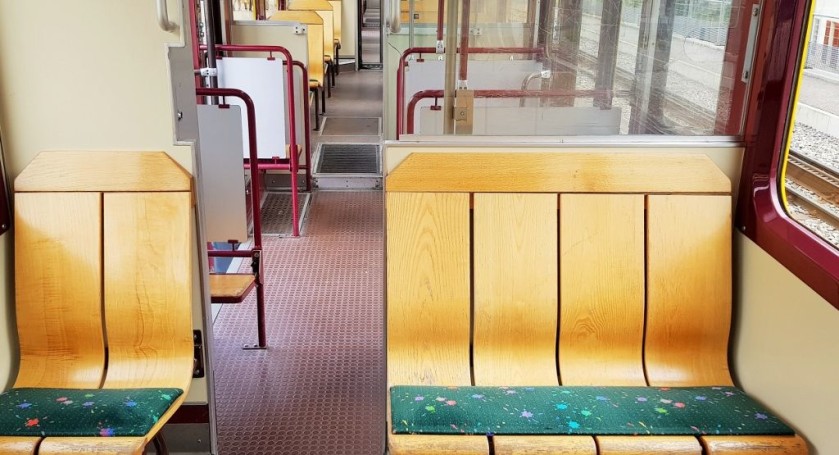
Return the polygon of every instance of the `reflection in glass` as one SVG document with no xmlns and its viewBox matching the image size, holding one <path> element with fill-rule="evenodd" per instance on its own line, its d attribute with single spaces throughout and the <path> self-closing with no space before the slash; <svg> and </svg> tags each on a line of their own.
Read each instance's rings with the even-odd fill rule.
<svg viewBox="0 0 839 455">
<path fill-rule="evenodd" d="M 455 109 L 455 115 L 470 116 L 471 126 L 455 133 L 483 135 L 601 135 L 628 134 L 679 135 L 740 135 L 748 82 L 743 55 L 749 40 L 751 14 L 753 2 L 725 0 L 512 0 L 478 1 L 461 0 L 455 3 L 462 10 L 456 29 L 460 42 L 456 78 L 465 109 Z M 446 31 L 445 15 L 437 15 L 438 0 L 402 0 L 403 35 L 408 35 L 408 41 L 390 37 L 390 44 L 401 52 L 410 46 L 429 48 L 406 56 L 400 111 L 402 115 L 401 133 L 442 134 L 445 117 L 443 110 L 444 55 L 435 52 L 439 29 Z M 468 11 L 467 22 L 463 23 L 464 10 Z M 502 48 L 517 48 L 506 52 L 497 52 Z"/>
</svg>

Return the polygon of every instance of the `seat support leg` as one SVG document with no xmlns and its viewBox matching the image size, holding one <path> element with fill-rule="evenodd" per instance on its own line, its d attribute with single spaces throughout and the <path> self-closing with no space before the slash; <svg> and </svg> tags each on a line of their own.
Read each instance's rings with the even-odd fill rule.
<svg viewBox="0 0 839 455">
<path fill-rule="evenodd" d="M 155 451 L 157 455 L 168 455 L 169 453 L 162 431 L 158 431 L 152 440 L 152 444 L 154 445 Z"/>
<path fill-rule="evenodd" d="M 319 91 L 316 87 L 313 91 L 314 95 L 314 114 L 315 118 L 313 131 L 319 131 L 320 122 L 319 121 L 319 112 L 320 107 L 319 98 Z"/>
</svg>

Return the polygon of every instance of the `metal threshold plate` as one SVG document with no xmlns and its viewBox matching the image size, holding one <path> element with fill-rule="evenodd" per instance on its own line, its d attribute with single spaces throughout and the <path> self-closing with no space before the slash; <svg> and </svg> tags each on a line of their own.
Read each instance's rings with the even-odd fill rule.
<svg viewBox="0 0 839 455">
<path fill-rule="evenodd" d="M 378 117 L 333 117 L 327 116 L 325 122 L 321 136 L 376 136 L 381 134 L 381 119 Z"/>
</svg>

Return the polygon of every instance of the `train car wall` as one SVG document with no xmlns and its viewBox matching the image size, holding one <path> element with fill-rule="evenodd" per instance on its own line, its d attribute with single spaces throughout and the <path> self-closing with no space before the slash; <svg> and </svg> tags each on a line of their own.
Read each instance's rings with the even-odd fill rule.
<svg viewBox="0 0 839 455">
<path fill-rule="evenodd" d="M 802 434 L 812 446 L 811 455 L 826 455 L 839 454 L 839 441 L 836 437 L 836 411 L 839 407 L 839 388 L 837 382 L 839 369 L 839 312 L 825 300 L 744 235 L 738 232 L 735 235 L 735 300 L 737 304 L 733 330 L 732 366 L 737 382 L 753 396 L 780 414 Z"/>
<path fill-rule="evenodd" d="M 839 369 L 839 312 L 826 301 L 740 232 L 734 231 L 734 317 L 731 364 L 737 384 L 793 425 L 811 443 L 811 455 L 839 455 L 839 440 L 835 436 L 836 411 L 839 407 L 839 388 L 836 381 Z M 600 147 L 614 152 L 689 153 L 705 153 L 732 181 L 732 188 L 738 188 L 743 150 L 739 147 L 651 148 L 647 146 L 640 149 L 629 147 Z M 411 153 L 441 152 L 439 145 L 431 144 L 391 143 L 384 149 L 385 171 L 392 170 Z M 507 152 L 526 151 L 527 147 L 504 145 L 505 139 L 494 137 L 492 143 L 476 147 L 456 149 L 461 152 Z M 578 147 L 557 147 L 558 152 L 584 152 L 589 149 Z M 476 138 L 449 138 L 445 144 L 450 145 Z M 521 138 L 507 138 L 508 144 L 515 144 Z"/>
<path fill-rule="evenodd" d="M 170 33 L 159 28 L 154 2 L 116 2 L 109 0 L 88 0 L 72 2 L 51 2 L 47 8 L 39 2 L 0 1 L 0 101 L 0 115 L 9 179 L 13 180 L 38 152 L 45 150 L 110 150 L 165 151 L 191 173 L 197 148 L 187 140 L 176 143 L 175 136 L 196 137 L 184 132 L 184 126 L 197 130 L 192 63 L 183 32 L 182 9 L 186 1 L 169 0 L 169 19 L 180 26 Z M 0 262 L 3 266 L 0 280 L 0 385 L 9 386 L 17 367 L 10 362 L 16 359 L 11 237 L 7 235 L 0 238 Z M 200 269 L 197 264 L 194 273 L 194 327 L 203 328 Z M 207 379 L 194 379 L 186 402 L 207 404 L 208 400 Z M 179 103 L 183 121 L 177 121 L 173 103 Z M 199 256 L 197 243 L 193 254 Z M 184 109 L 184 99 L 191 109 Z M 177 90 L 173 90 L 173 73 Z M 182 125 L 176 132 L 175 123 Z"/>
</svg>

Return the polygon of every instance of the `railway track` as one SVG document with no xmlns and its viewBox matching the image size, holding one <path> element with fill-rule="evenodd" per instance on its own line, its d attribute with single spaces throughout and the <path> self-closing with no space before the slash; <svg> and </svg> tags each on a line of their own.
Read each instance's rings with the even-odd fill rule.
<svg viewBox="0 0 839 455">
<path fill-rule="evenodd" d="M 835 229 L 839 230 L 839 170 L 809 158 L 793 151 L 790 151 L 786 174 L 787 180 L 786 189 L 787 199 L 790 204 L 794 204 L 804 209 L 812 216 L 830 225 Z"/>
</svg>

